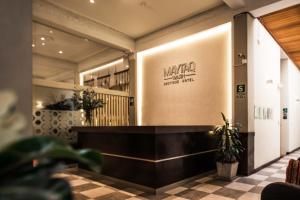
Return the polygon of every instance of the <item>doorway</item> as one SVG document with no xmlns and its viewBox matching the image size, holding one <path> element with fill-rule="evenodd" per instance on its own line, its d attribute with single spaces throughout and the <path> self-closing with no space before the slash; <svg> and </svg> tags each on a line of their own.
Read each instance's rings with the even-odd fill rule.
<svg viewBox="0 0 300 200">
<path fill-rule="evenodd" d="M 288 102 L 288 58 L 285 58 L 284 53 L 280 53 L 282 54 L 281 59 L 280 73 L 280 77 L 281 83 L 279 87 L 280 87 L 280 154 L 281 156 L 285 155 L 288 151 L 288 140 L 289 128 L 288 124 L 289 120 L 289 116 L 288 111 L 289 113 Z"/>
</svg>

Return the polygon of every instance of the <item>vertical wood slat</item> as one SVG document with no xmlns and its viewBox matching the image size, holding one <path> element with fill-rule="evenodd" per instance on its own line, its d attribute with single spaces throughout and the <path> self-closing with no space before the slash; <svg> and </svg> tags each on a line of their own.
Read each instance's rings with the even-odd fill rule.
<svg viewBox="0 0 300 200">
<path fill-rule="evenodd" d="M 119 113 L 118 117 L 119 121 L 118 123 L 122 126 L 123 125 L 122 122 L 122 117 L 121 119 L 122 115 L 122 110 L 121 109 L 122 101 L 121 103 L 122 97 L 119 97 L 118 100 Z"/>
<path fill-rule="evenodd" d="M 107 108 L 106 113 L 106 125 L 105 123 L 106 126 L 109 125 L 109 114 L 110 116 L 109 112 L 110 108 L 109 110 L 110 105 L 109 101 L 109 97 L 110 96 L 106 95 L 105 94 L 106 98 L 107 105 L 106 110 Z"/>
<path fill-rule="evenodd" d="M 114 96 L 113 95 L 109 96 L 111 97 L 110 102 L 111 100 L 111 118 L 110 125 L 113 126 L 114 124 Z"/>
<path fill-rule="evenodd" d="M 100 126 L 104 126 L 104 118 L 105 120 L 104 113 L 106 112 L 104 112 L 106 105 L 105 103 L 104 106 L 104 107 L 99 110 L 101 110 L 100 114 L 101 112 L 100 117 Z M 102 94 L 100 94 L 100 97 L 103 101 L 104 99 L 104 95 Z"/>
<path fill-rule="evenodd" d="M 121 112 L 122 116 L 122 125 L 126 125 L 125 122 L 125 114 L 124 109 L 125 105 L 124 104 L 125 102 L 124 101 L 125 97 L 122 97 L 121 101 L 122 103 L 122 114 Z"/>
<path fill-rule="evenodd" d="M 103 101 L 104 99 L 105 105 L 103 111 L 103 126 L 106 126 L 106 121 L 107 117 L 106 119 L 107 111 L 107 103 L 106 96 L 104 93 L 103 97 Z"/>
<path fill-rule="evenodd" d="M 111 107 L 111 103 L 112 99 L 111 101 L 112 97 L 111 99 L 112 95 L 107 95 L 108 97 L 108 124 L 106 125 L 111 126 L 111 118 L 112 114 L 111 111 L 112 111 Z"/>
<path fill-rule="evenodd" d="M 129 124 L 129 118 L 128 97 L 126 96 L 121 96 L 110 94 L 101 93 L 97 93 L 96 97 L 94 98 L 98 99 L 102 99 L 105 103 L 103 107 L 95 109 L 92 113 L 93 114 L 93 118 L 92 125 L 95 126 L 128 126 Z"/>
<path fill-rule="evenodd" d="M 99 126 L 103 126 L 104 113 L 105 103 L 104 101 L 104 104 L 102 108 L 100 108 L 99 117 L 98 115 L 99 118 L 99 122 L 100 120 L 99 125 Z M 103 99 L 103 94 L 100 93 L 100 99 L 104 100 Z"/>
<path fill-rule="evenodd" d="M 113 99 L 114 107 L 114 126 L 118 125 L 117 124 L 117 103 L 116 102 L 117 98 L 118 97 L 114 96 L 113 97 L 114 101 Z"/>
</svg>

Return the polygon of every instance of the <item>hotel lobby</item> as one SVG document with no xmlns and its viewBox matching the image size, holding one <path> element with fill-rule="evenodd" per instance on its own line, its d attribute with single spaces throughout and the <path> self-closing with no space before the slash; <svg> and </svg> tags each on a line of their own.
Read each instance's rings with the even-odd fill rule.
<svg viewBox="0 0 300 200">
<path fill-rule="evenodd" d="M 0 0 L 0 35 L 2 39 L 0 52 L 0 200 L 183 200 L 292 200 L 300 199 L 300 92 L 300 0 L 91 0 Z"/>
</svg>

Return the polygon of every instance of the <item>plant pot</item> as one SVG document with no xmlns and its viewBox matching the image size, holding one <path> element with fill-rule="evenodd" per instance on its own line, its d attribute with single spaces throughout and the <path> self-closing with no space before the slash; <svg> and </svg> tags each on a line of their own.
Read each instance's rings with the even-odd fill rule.
<svg viewBox="0 0 300 200">
<path fill-rule="evenodd" d="M 235 176 L 236 178 L 238 166 L 239 163 L 238 162 L 232 163 L 225 163 L 217 162 L 217 170 L 218 176 L 222 178 L 223 179 L 228 180 L 232 180 Z"/>
<path fill-rule="evenodd" d="M 93 116 L 91 111 L 89 110 L 85 110 L 85 119 L 86 117 L 85 124 L 88 126 L 92 126 Z"/>
</svg>

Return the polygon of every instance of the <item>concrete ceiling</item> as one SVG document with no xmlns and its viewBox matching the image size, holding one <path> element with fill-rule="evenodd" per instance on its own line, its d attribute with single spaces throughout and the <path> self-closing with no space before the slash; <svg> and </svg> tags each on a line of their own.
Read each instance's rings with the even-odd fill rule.
<svg viewBox="0 0 300 200">
<path fill-rule="evenodd" d="M 51 66 L 39 65 L 41 66 L 34 65 L 32 70 L 32 74 L 34 78 L 48 79 L 46 78 L 51 77 L 61 73 L 64 73 L 65 71 L 65 70 Z"/>
<path fill-rule="evenodd" d="M 38 78 L 57 81 L 61 81 L 65 82 L 74 79 L 74 74 L 81 64 L 91 63 L 97 65 L 98 57 L 107 56 L 107 52 L 111 52 L 112 54 L 119 51 L 105 45 L 63 31 L 37 22 L 32 22 L 32 41 L 33 63 L 33 77 Z M 121 52 L 115 56 L 121 57 L 122 52 Z"/>
<path fill-rule="evenodd" d="M 107 49 L 108 47 L 80 37 L 75 36 L 71 34 L 37 23 L 33 22 L 32 29 L 32 35 L 34 47 L 32 48 L 34 53 L 50 57 L 69 61 L 75 63 L 81 62 L 83 60 L 94 55 Z M 42 40 L 43 37 L 46 40 Z M 60 54 L 60 50 L 62 53 Z"/>
<path fill-rule="evenodd" d="M 34 53 L 32 58 L 33 68 L 33 77 L 36 78 L 49 79 L 59 81 L 63 80 L 66 78 L 70 77 L 74 77 L 74 70 L 76 70 L 77 66 L 77 64 L 64 60 L 46 56 L 39 54 Z"/>
<path fill-rule="evenodd" d="M 147 0 L 93 0 L 96 2 L 93 4 L 88 0 L 47 0 L 51 3 L 80 15 L 86 17 L 113 29 L 123 33 L 133 38 L 137 38 L 184 19 L 194 15 L 224 4 L 223 0 Z"/>
</svg>

